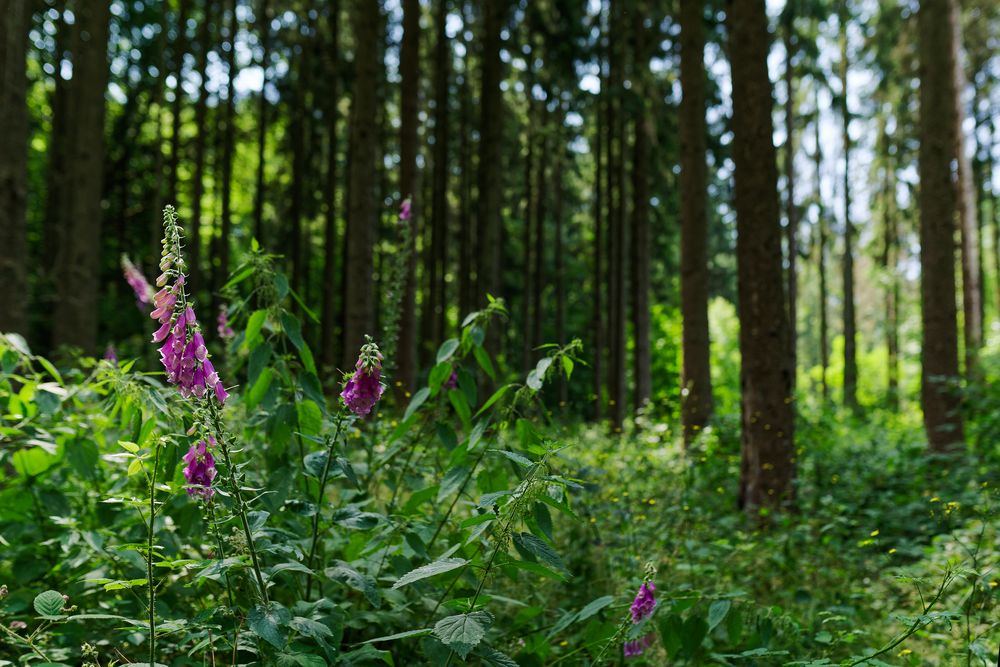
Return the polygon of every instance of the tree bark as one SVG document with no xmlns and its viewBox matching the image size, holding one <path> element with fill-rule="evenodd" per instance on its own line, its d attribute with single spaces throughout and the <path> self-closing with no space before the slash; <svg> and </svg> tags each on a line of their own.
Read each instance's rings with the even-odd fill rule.
<svg viewBox="0 0 1000 667">
<path fill-rule="evenodd" d="M 978 217 L 976 207 L 971 160 L 967 154 L 965 136 L 962 128 L 965 117 L 964 93 L 966 85 L 964 68 L 962 64 L 960 14 L 958 0 L 949 0 L 949 19 L 953 32 L 951 43 L 952 53 L 952 99 L 955 106 L 954 119 L 955 125 L 953 154 L 957 164 L 957 202 L 961 247 L 963 326 L 965 349 L 965 376 L 970 379 L 976 377 L 979 351 L 982 345 L 982 321 L 981 302 L 982 298 L 979 270 Z"/>
<path fill-rule="evenodd" d="M 323 289 L 321 328 L 321 357 L 324 367 L 332 368 L 338 360 L 336 332 L 337 314 L 336 294 L 338 246 L 336 208 L 336 195 L 338 183 L 338 170 L 339 72 L 340 67 L 339 52 L 340 1 L 331 2 L 329 18 L 330 45 L 327 53 L 329 70 L 327 76 L 330 86 L 325 112 L 327 116 L 327 152 L 324 224 Z"/>
<path fill-rule="evenodd" d="M 595 421 L 601 421 L 603 414 L 603 390 L 605 343 L 605 315 L 603 297 L 605 286 L 605 270 L 603 265 L 605 229 L 606 230 L 604 210 L 606 196 L 604 151 L 606 130 L 603 111 L 607 101 L 601 93 L 595 101 L 595 121 L 592 148 L 595 169 L 593 210 L 594 224 L 593 262 L 594 268 L 592 290 L 593 307 L 592 316 L 593 349 L 592 356 L 593 382 L 593 417 Z M 605 90 L 607 79 L 604 75 L 604 66 L 601 62 L 602 85 L 601 90 Z"/>
<path fill-rule="evenodd" d="M 188 0 L 179 0 L 177 19 L 177 32 L 173 47 L 173 61 L 175 81 L 174 97 L 172 101 L 171 112 L 172 119 L 170 146 L 169 176 L 167 201 L 179 209 L 178 194 L 179 170 L 181 143 L 181 126 L 184 91 L 182 87 L 184 58 L 187 51 L 187 34 Z"/>
<path fill-rule="evenodd" d="M 467 24 L 466 3 L 461 0 L 460 7 L 463 24 L 460 40 L 464 50 L 462 77 L 459 87 L 460 107 L 459 148 L 460 157 L 459 234 L 459 324 L 476 306 L 477 299 L 474 285 L 473 266 L 476 255 L 476 246 L 475 231 L 472 219 L 472 144 L 470 135 L 472 123 L 471 77 L 472 75 L 470 47 L 465 38 Z"/>
<path fill-rule="evenodd" d="M 447 305 L 446 282 L 449 220 L 448 191 L 449 168 L 450 116 L 449 102 L 451 50 L 448 40 L 446 28 L 448 5 L 447 0 L 439 0 L 435 17 L 434 90 L 435 97 L 432 190 L 432 204 L 433 218 L 431 232 L 431 275 L 432 279 L 428 315 L 432 322 L 430 345 L 435 347 L 445 338 L 445 321 Z"/>
<path fill-rule="evenodd" d="M 786 204 L 786 253 L 787 263 L 786 272 L 789 325 L 789 353 L 792 371 L 792 386 L 794 391 L 796 383 L 797 361 L 797 301 L 798 211 L 795 199 L 796 176 L 795 171 L 795 81 L 794 67 L 792 63 L 796 47 L 796 39 L 792 4 L 785 8 L 784 18 L 785 24 L 783 33 L 786 56 L 785 70 L 784 74 L 786 93 L 784 116 L 786 137 L 785 146 Z"/>
<path fill-rule="evenodd" d="M 377 226 L 375 202 L 376 188 L 376 148 L 377 144 L 376 87 L 379 65 L 378 49 L 380 14 L 380 4 L 375 0 L 351 0 L 351 23 L 356 42 L 354 57 L 354 81 L 350 120 L 350 170 L 345 251 L 344 306 L 344 323 L 343 369 L 353 368 L 365 335 L 374 332 L 373 248 Z"/>
<path fill-rule="evenodd" d="M 77 35 L 74 53 L 74 75 L 69 87 L 69 101 L 65 111 L 72 114 L 73 129 L 66 155 L 67 188 L 65 193 L 67 218 L 61 223 L 68 229 L 59 250 L 57 290 L 58 296 L 54 314 L 53 341 L 55 345 L 65 344 L 81 348 L 88 353 L 95 351 L 97 341 L 99 296 L 101 292 L 98 276 L 101 241 L 104 141 L 105 92 L 108 69 L 108 42 L 110 7 L 108 1 L 84 2 L 75 8 Z"/>
<path fill-rule="evenodd" d="M 550 96 L 546 95 L 546 100 L 541 108 L 541 118 L 539 122 L 539 159 L 536 166 L 536 177 L 533 249 L 532 253 L 533 265 L 532 273 L 533 287 L 530 339 L 534 349 L 543 344 L 543 324 L 545 275 L 546 221 L 548 214 L 546 197 L 549 187 L 547 179 L 548 173 L 546 162 L 551 160 L 548 131 L 549 114 L 545 106 Z"/>
<path fill-rule="evenodd" d="M 31 13 L 28 3 L 17 0 L 0 2 L 0 136 L 4 137 L 4 148 L 0 153 L 0 305 L 0 332 L 17 333 L 28 336 L 27 240 L 26 233 L 28 124 L 26 61 Z"/>
<path fill-rule="evenodd" d="M 815 152 L 814 156 L 816 176 L 815 185 L 815 195 L 817 203 L 817 222 L 818 232 L 817 255 L 819 290 L 819 349 L 821 373 L 821 394 L 824 405 L 829 400 L 829 388 L 827 376 L 829 364 L 829 335 L 827 269 L 826 262 L 828 232 L 826 222 L 826 215 L 822 193 L 822 154 L 820 132 L 821 110 L 819 102 L 819 86 L 818 81 L 814 90 L 816 114 L 814 126 L 815 136 Z"/>
<path fill-rule="evenodd" d="M 633 363 L 634 403 L 636 412 L 642 410 L 650 400 L 652 392 L 649 293 L 650 274 L 649 167 L 651 147 L 655 144 L 654 128 L 647 104 L 649 75 L 647 69 L 649 60 L 648 41 L 644 21 L 649 12 L 648 3 L 642 2 L 632 16 L 635 39 L 635 67 L 633 85 L 638 99 L 634 114 L 634 135 L 632 175 L 632 187 L 633 203 L 631 221 L 631 269 L 632 325 L 634 341 Z"/>
<path fill-rule="evenodd" d="M 609 159 L 608 174 L 612 184 L 609 188 L 610 226 L 609 260 L 610 350 L 609 379 L 611 428 L 614 433 L 621 432 L 625 417 L 627 396 L 625 379 L 626 363 L 626 335 L 627 299 L 625 264 L 627 252 L 625 216 L 625 157 L 627 150 L 627 140 L 624 129 L 624 113 L 622 99 L 624 88 L 625 50 L 624 7 L 623 0 L 609 0 L 610 25 L 609 80 L 610 105 L 609 124 Z"/>
<path fill-rule="evenodd" d="M 728 0 L 726 13 L 729 31 L 733 87 L 733 154 L 735 165 L 735 208 L 737 216 L 737 250 L 740 323 L 742 436 L 741 472 L 739 502 L 752 515 L 762 508 L 781 507 L 793 502 L 794 456 L 794 419 L 788 349 L 789 330 L 782 277 L 782 255 L 777 186 L 776 152 L 773 143 L 773 96 L 767 69 L 768 35 L 764 0 Z"/>
<path fill-rule="evenodd" d="M 477 288 L 480 300 L 487 294 L 502 298 L 501 272 L 502 242 L 501 226 L 502 180 L 501 176 L 503 103 L 500 87 L 503 66 L 500 58 L 501 34 L 508 8 L 507 0 L 483 0 L 482 73 L 481 75 L 479 164 L 478 169 L 478 231 L 477 236 L 479 260 L 477 274 Z M 487 347 L 494 356 L 499 350 L 499 325 L 495 323 L 491 328 L 487 338 Z"/>
<path fill-rule="evenodd" d="M 196 131 L 194 151 L 194 169 L 192 193 L 192 212 L 188 230 L 189 237 L 187 247 L 189 260 L 191 289 L 198 290 L 202 282 L 202 267 L 201 228 L 202 206 L 205 184 L 206 139 L 208 134 L 207 114 L 208 87 L 208 54 L 211 49 L 211 37 L 209 28 L 214 14 L 214 0 L 205 0 L 203 7 L 203 17 L 198 29 L 200 90 L 195 107 L 195 123 Z"/>
<path fill-rule="evenodd" d="M 266 161 L 266 142 L 269 116 L 268 111 L 268 103 L 266 95 L 270 54 L 271 20 L 269 8 L 269 0 L 260 0 L 260 7 L 261 56 L 262 82 L 259 100 L 258 121 L 256 183 L 254 199 L 254 236 L 261 245 L 265 243 L 264 233 L 263 210 L 266 191 L 265 169 Z M 335 7 L 339 6 L 339 2 L 333 2 Z M 333 39 L 335 44 L 337 39 L 335 35 Z M 330 11 L 336 12 L 336 8 Z"/>
<path fill-rule="evenodd" d="M 704 64 L 704 0 L 682 0 L 680 7 L 681 35 L 681 85 L 683 93 L 678 120 L 679 126 L 681 158 L 681 282 L 682 336 L 681 416 L 685 442 L 689 443 L 709 421 L 713 406 L 710 360 L 710 339 L 708 314 L 707 205 L 707 187 L 705 97 L 706 74 Z"/>
<path fill-rule="evenodd" d="M 850 188 L 850 161 L 851 141 L 849 132 L 850 120 L 847 77 L 849 72 L 847 30 L 847 6 L 845 1 L 840 12 L 841 84 L 840 109 L 843 122 L 842 134 L 844 157 L 843 187 L 844 207 L 844 247 L 842 261 L 844 341 L 843 404 L 854 411 L 858 409 L 857 394 L 856 325 L 854 280 L 854 252 L 853 248 L 855 231 L 850 216 L 851 199 Z"/>
<path fill-rule="evenodd" d="M 227 36 L 228 48 L 226 58 L 227 64 L 225 118 L 223 144 L 221 196 L 221 220 L 218 251 L 219 264 L 216 272 L 213 276 L 213 284 L 216 291 L 228 280 L 229 272 L 231 245 L 232 217 L 231 205 L 233 161 L 235 148 L 235 81 L 237 74 L 235 52 L 236 34 L 238 30 L 237 0 L 232 0 L 228 14 L 228 32 Z"/>
<path fill-rule="evenodd" d="M 919 196 L 920 222 L 922 320 L 923 330 L 921 395 L 925 426 L 931 450 L 946 451 L 961 447 L 964 441 L 963 426 L 958 397 L 948 383 L 959 377 L 955 263 L 955 189 L 950 167 L 954 154 L 956 124 L 953 79 L 955 50 L 950 0 L 922 0 L 919 15 L 920 100 Z"/>
</svg>

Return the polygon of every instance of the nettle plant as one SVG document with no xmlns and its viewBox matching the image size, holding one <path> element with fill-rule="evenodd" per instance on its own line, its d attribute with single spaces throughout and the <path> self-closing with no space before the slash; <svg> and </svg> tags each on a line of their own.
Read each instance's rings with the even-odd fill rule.
<svg viewBox="0 0 1000 667">
<path fill-rule="evenodd" d="M 0 603 L 0 646 L 18 646 L 24 659 L 67 664 L 215 664 L 346 665 L 367 663 L 448 665 L 468 661 L 505 666 L 517 664 L 510 655 L 551 654 L 543 581 L 558 585 L 572 577 L 555 547 L 554 514 L 576 519 L 571 494 L 580 484 L 562 472 L 561 445 L 543 436 L 541 391 L 558 374 L 571 377 L 581 342 L 541 348 L 539 361 L 523 382 L 503 383 L 486 345 L 488 327 L 507 314 L 500 299 L 463 319 L 458 336 L 442 343 L 424 384 L 396 411 L 385 388 L 392 361 L 371 337 L 362 345 L 354 368 L 333 379 L 318 368 L 297 315 L 316 320 L 268 255 L 255 246 L 222 291 L 230 302 L 209 327 L 203 328 L 188 290 L 182 229 L 171 207 L 164 212 L 164 249 L 154 295 L 133 266 L 128 281 L 147 297 L 167 386 L 152 372 L 136 372 L 136 361 L 102 360 L 69 391 L 61 379 L 28 394 L 14 390 L 29 377 L 10 378 L 12 369 L 41 364 L 58 379 L 56 368 L 27 351 L 4 351 L 7 411 L 28 407 L 46 391 L 54 392 L 56 406 L 96 421 L 100 427 L 48 439 L 59 445 L 27 446 L 13 457 L 52 456 L 20 476 L 26 488 L 52 473 L 55 488 L 73 487 L 58 529 L 31 503 L 23 511 L 34 515 L 33 536 L 57 538 L 64 569 L 52 582 L 72 581 L 69 599 L 53 589 L 37 596 L 32 619 L 21 588 Z M 74 487 L 60 460 L 79 440 L 88 440 L 89 458 L 76 464 L 91 479 Z M 606 596 L 579 620 L 590 618 L 613 602 Z M 614 623 L 603 624 L 597 638 L 613 641 Z M 53 412 L 49 415 L 63 425 L 78 419 Z M 17 437 L 38 434 L 21 424 Z M 394 322 L 382 334 L 392 344 Z"/>
</svg>

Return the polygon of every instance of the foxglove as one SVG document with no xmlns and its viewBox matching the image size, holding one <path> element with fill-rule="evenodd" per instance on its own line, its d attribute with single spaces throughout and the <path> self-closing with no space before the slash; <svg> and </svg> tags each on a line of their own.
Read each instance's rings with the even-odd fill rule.
<svg viewBox="0 0 1000 667">
<path fill-rule="evenodd" d="M 637 624 L 646 618 L 651 615 L 656 605 L 656 601 L 653 594 L 655 590 L 655 584 L 651 582 L 645 582 L 641 586 L 630 608 L 633 623 Z"/>
<path fill-rule="evenodd" d="M 207 441 L 203 440 L 191 446 L 187 454 L 183 457 L 186 465 L 183 471 L 185 479 L 191 486 L 187 486 L 187 493 L 192 496 L 198 496 L 205 499 L 211 498 L 215 491 L 210 487 L 217 474 L 214 458 L 208 444 L 214 445 L 215 441 L 212 436 L 208 436 Z"/>
<path fill-rule="evenodd" d="M 624 657 L 628 658 L 641 656 L 645 650 L 653 644 L 655 638 L 654 634 L 650 633 L 636 640 L 624 642 Z"/>
<path fill-rule="evenodd" d="M 121 257 L 121 265 L 125 279 L 133 290 L 138 304 L 141 308 L 145 308 L 152 300 L 155 292 L 154 288 L 150 285 L 140 269 L 131 262 L 127 255 L 123 254 Z"/>
<path fill-rule="evenodd" d="M 354 374 L 350 378 L 345 385 L 341 395 L 346 406 L 355 414 L 362 417 L 367 416 L 383 394 L 384 388 L 381 382 L 382 355 L 377 346 L 370 337 L 365 336 L 368 342 L 362 346 Z"/>
<path fill-rule="evenodd" d="M 409 197 L 403 201 L 400 206 L 399 217 L 400 221 L 407 221 L 411 219 L 412 213 L 411 209 L 412 205 L 411 199 Z"/>
<path fill-rule="evenodd" d="M 229 325 L 227 312 L 225 307 L 220 307 L 219 313 L 217 317 L 217 333 L 220 338 L 228 340 L 234 337 L 235 333 L 231 326 Z"/>
</svg>

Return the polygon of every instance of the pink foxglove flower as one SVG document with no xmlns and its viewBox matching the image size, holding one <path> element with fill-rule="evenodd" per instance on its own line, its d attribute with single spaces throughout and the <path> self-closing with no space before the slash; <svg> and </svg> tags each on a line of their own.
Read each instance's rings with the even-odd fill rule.
<svg viewBox="0 0 1000 667">
<path fill-rule="evenodd" d="M 229 324 L 227 312 L 225 307 L 220 307 L 220 308 L 217 318 L 217 332 L 219 337 L 227 340 L 232 338 L 235 336 L 235 332 Z"/>
<path fill-rule="evenodd" d="M 382 395 L 384 387 L 381 381 L 381 366 L 382 356 L 377 346 L 370 338 L 366 336 L 368 341 L 361 349 L 355 372 L 346 383 L 342 392 L 341 396 L 346 406 L 357 415 L 363 417 L 369 414 Z"/>
<path fill-rule="evenodd" d="M 165 237 L 163 241 L 164 248 L 160 266 L 162 273 L 157 280 L 157 286 L 162 288 L 152 298 L 154 309 L 149 316 L 158 321 L 160 326 L 151 338 L 154 343 L 162 343 L 160 354 L 168 382 L 177 385 L 181 394 L 185 397 L 194 396 L 200 398 L 212 391 L 220 403 L 224 403 L 228 395 L 211 361 L 192 305 L 188 303 L 185 288 L 185 266 L 181 250 L 181 239 L 182 231 L 176 220 L 173 208 L 168 206 L 164 214 Z"/>
<path fill-rule="evenodd" d="M 116 351 L 113 345 L 109 344 L 106 348 L 103 359 L 108 361 L 113 364 L 117 364 L 118 358 Z"/>
<path fill-rule="evenodd" d="M 213 436 L 208 436 L 207 441 L 203 440 L 191 446 L 188 452 L 183 458 L 186 465 L 183 470 L 184 477 L 188 483 L 187 494 L 207 499 L 213 497 L 212 483 L 217 474 L 214 458 L 208 445 L 215 445 Z"/>
<path fill-rule="evenodd" d="M 133 290 L 138 304 L 142 309 L 152 302 L 155 289 L 150 285 L 140 269 L 131 262 L 127 255 L 121 255 L 121 265 L 125 279 Z"/>
<path fill-rule="evenodd" d="M 651 582 L 647 582 L 642 584 L 630 608 L 633 623 L 637 624 L 646 618 L 651 615 L 656 605 L 656 601 L 653 594 L 655 590 L 655 584 Z"/>
<path fill-rule="evenodd" d="M 654 634 L 650 633 L 636 640 L 624 642 L 624 657 L 628 658 L 641 656 L 645 650 L 653 644 L 655 638 Z"/>
<path fill-rule="evenodd" d="M 412 208 L 412 202 L 409 197 L 403 201 L 400 206 L 399 217 L 400 221 L 407 221 L 411 219 L 412 213 L 411 206 Z"/>
</svg>

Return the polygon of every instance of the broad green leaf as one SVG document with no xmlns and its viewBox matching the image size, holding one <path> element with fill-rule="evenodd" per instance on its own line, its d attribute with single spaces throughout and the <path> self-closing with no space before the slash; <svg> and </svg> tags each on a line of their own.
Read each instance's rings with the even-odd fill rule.
<svg viewBox="0 0 1000 667">
<path fill-rule="evenodd" d="M 325 575 L 330 579 L 341 583 L 362 593 L 373 607 L 378 608 L 381 603 L 381 596 L 373 578 L 359 572 L 344 561 L 337 561 L 335 566 L 325 570 Z"/>
<path fill-rule="evenodd" d="M 248 319 L 243 345 L 249 349 L 254 349 L 263 340 L 260 333 L 265 322 L 267 314 L 266 310 L 257 310 L 252 313 Z"/>
<path fill-rule="evenodd" d="M 446 362 L 442 362 L 435 365 L 431 370 L 428 377 L 428 387 L 432 393 L 436 393 L 450 377 L 453 369 L 451 363 Z"/>
<path fill-rule="evenodd" d="M 725 618 L 731 607 L 731 600 L 727 599 L 721 599 L 713 602 L 710 606 L 708 614 L 708 632 L 710 633 Z"/>
<path fill-rule="evenodd" d="M 595 599 L 580 610 L 576 617 L 576 621 L 583 621 L 593 616 L 603 609 L 614 603 L 614 596 L 609 595 Z"/>
<path fill-rule="evenodd" d="M 454 337 L 443 342 L 437 352 L 436 361 L 439 364 L 446 361 L 452 357 L 460 345 L 460 341 Z"/>
<path fill-rule="evenodd" d="M 246 398 L 247 408 L 251 410 L 257 406 L 267 393 L 273 379 L 273 371 L 270 367 L 266 367 L 261 372 L 259 376 L 247 393 Z"/>
<path fill-rule="evenodd" d="M 52 590 L 48 590 L 34 597 L 33 605 L 36 612 L 42 616 L 55 616 L 59 615 L 65 605 L 65 600 L 62 594 L 57 591 Z"/>
<path fill-rule="evenodd" d="M 403 416 L 403 420 L 404 422 L 426 401 L 430 394 L 430 388 L 424 387 L 417 391 L 413 396 Z"/>
<path fill-rule="evenodd" d="M 322 413 L 318 405 L 313 401 L 309 399 L 304 399 L 296 403 L 296 409 L 298 420 L 299 431 L 306 435 L 313 436 L 318 435 L 322 429 Z"/>
<path fill-rule="evenodd" d="M 564 564 L 561 558 L 558 554 L 548 543 L 536 536 L 530 533 L 522 532 L 514 537 L 515 542 L 540 561 L 547 565 L 563 572 L 567 572 Z"/>
<path fill-rule="evenodd" d="M 380 637 L 367 640 L 362 644 L 369 644 L 378 642 L 391 641 L 412 637 L 424 636 L 432 633 L 434 629 L 428 628 L 423 629 L 411 630 Z"/>
<path fill-rule="evenodd" d="M 462 558 L 445 558 L 417 568 L 404 575 L 393 585 L 392 589 L 398 589 L 414 582 L 448 572 L 464 566 L 469 562 Z"/>
<path fill-rule="evenodd" d="M 302 336 L 301 327 L 301 323 L 294 316 L 287 312 L 281 314 L 281 321 L 283 330 L 288 338 L 298 350 L 301 350 L 305 342 Z"/>
<path fill-rule="evenodd" d="M 285 646 L 287 634 L 287 627 L 292 619 L 291 612 L 278 602 L 271 601 L 265 604 L 258 605 L 251 611 L 247 617 L 248 626 L 252 632 L 275 647 L 280 649 Z"/>
<path fill-rule="evenodd" d="M 459 466 L 449 469 L 441 481 L 437 497 L 437 502 L 440 503 L 459 490 L 462 486 L 469 473 L 468 467 L 464 466 Z"/>
<path fill-rule="evenodd" d="M 494 393 L 475 414 L 476 418 L 479 416 L 488 409 L 502 397 L 512 385 L 508 384 L 500 387 Z"/>
<path fill-rule="evenodd" d="M 441 641 L 464 659 L 484 638 L 487 630 L 493 621 L 493 616 L 489 612 L 481 610 L 469 613 L 452 616 L 442 619 L 435 624 L 433 634 Z"/>
</svg>

